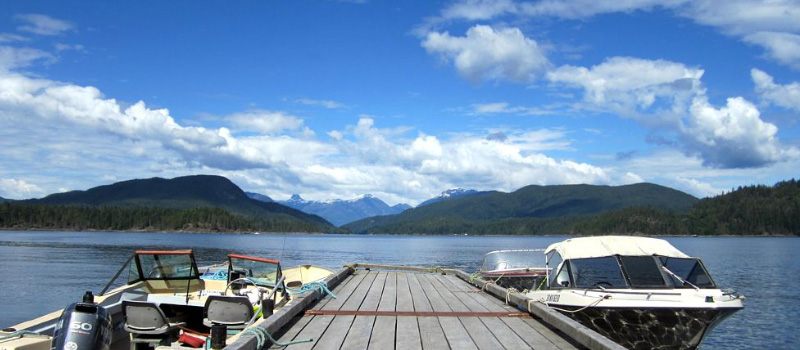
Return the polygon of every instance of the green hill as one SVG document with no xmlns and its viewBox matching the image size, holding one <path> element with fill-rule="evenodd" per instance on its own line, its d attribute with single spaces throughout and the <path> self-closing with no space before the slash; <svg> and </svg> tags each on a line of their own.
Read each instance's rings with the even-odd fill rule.
<svg viewBox="0 0 800 350">
<path fill-rule="evenodd" d="M 410 209 L 398 215 L 368 218 L 347 225 L 344 227 L 356 233 L 435 234 L 527 234 L 564 232 L 565 225 L 577 219 L 633 207 L 651 207 L 667 211 L 688 212 L 697 199 L 691 195 L 666 187 L 648 183 L 620 186 L 570 185 L 542 186 L 528 186 L 511 193 L 495 192 L 486 192 Z"/>
<path fill-rule="evenodd" d="M 40 206 L 107 208 L 117 208 L 117 210 L 138 209 L 137 213 L 142 213 L 141 208 L 153 208 L 170 209 L 170 215 L 177 215 L 175 211 L 189 211 L 201 208 L 212 208 L 221 209 L 226 213 L 232 215 L 232 219 L 252 222 L 251 226 L 284 231 L 315 232 L 330 232 L 335 228 L 324 219 L 275 203 L 262 202 L 249 198 L 241 189 L 226 178 L 219 176 L 197 175 L 167 179 L 157 178 L 130 180 L 97 187 L 84 191 L 74 191 L 49 195 L 44 198 L 17 202 L 21 205 Z M 259 226 L 256 222 L 264 223 Z"/>
</svg>

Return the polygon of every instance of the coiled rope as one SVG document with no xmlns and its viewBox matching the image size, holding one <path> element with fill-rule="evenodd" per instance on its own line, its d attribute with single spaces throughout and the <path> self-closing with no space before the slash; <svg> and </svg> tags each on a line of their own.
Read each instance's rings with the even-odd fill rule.
<svg viewBox="0 0 800 350">
<path fill-rule="evenodd" d="M 332 298 L 337 299 L 337 297 L 328 287 L 326 283 L 320 282 L 310 282 L 305 284 L 303 284 L 300 289 L 288 288 L 287 289 L 290 293 L 294 295 L 298 294 L 302 294 L 309 291 L 316 290 L 320 290 L 320 294 L 318 296 L 318 301 L 326 294 L 331 296 Z"/>
<path fill-rule="evenodd" d="M 313 342 L 313 339 L 303 339 L 295 340 L 287 342 L 280 342 L 274 339 L 271 335 L 266 329 L 258 327 L 253 327 L 242 332 L 241 335 L 248 334 L 252 334 L 255 336 L 257 343 L 256 349 L 261 349 L 266 343 L 268 339 L 271 343 L 280 347 L 286 347 L 290 345 L 301 343 Z"/>
<path fill-rule="evenodd" d="M 227 280 L 228 278 L 228 274 L 226 270 L 219 270 L 212 274 L 205 274 L 199 277 L 202 279 L 209 280 Z"/>
</svg>

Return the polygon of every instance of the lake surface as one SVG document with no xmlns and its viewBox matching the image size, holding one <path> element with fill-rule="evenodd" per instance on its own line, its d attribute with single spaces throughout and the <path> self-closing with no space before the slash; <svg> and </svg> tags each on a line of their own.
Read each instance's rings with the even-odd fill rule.
<svg viewBox="0 0 800 350">
<path fill-rule="evenodd" d="M 150 233 L 40 232 L 0 231 L 0 308 L 0 327 L 6 327 L 61 308 L 80 299 L 86 289 L 98 293 L 136 249 L 194 249 L 199 264 L 221 263 L 229 252 L 280 259 L 285 267 L 308 263 L 336 269 L 347 263 L 364 262 L 382 264 L 449 267 L 475 272 L 485 251 L 499 249 L 543 248 L 566 237 L 468 236 L 386 236 L 271 234 L 247 235 Z M 703 343 L 702 349 L 800 349 L 800 292 L 799 264 L 800 238 L 778 237 L 665 237 L 677 248 L 690 255 L 701 257 L 718 285 L 735 289 L 746 296 L 746 308 L 721 324 Z"/>
</svg>

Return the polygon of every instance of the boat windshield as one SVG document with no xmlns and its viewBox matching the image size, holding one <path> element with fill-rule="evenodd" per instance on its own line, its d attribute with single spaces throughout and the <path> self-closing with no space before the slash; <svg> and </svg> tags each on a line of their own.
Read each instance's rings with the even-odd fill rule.
<svg viewBox="0 0 800 350">
<path fill-rule="evenodd" d="M 134 263 L 130 265 L 128 283 L 133 283 L 142 280 L 175 280 L 196 279 L 199 275 L 192 251 L 189 250 L 185 251 L 137 251 L 134 256 Z"/>
<path fill-rule="evenodd" d="M 282 274 L 279 261 L 234 254 L 228 255 L 229 261 L 229 281 L 233 281 L 237 278 L 246 278 L 250 281 L 262 286 L 273 287 Z"/>
<path fill-rule="evenodd" d="M 481 271 L 492 271 L 505 270 L 524 269 L 543 268 L 544 264 L 544 257 L 542 249 L 531 249 L 529 250 L 503 250 L 490 252 L 485 255 L 481 267 Z"/>
<path fill-rule="evenodd" d="M 612 256 L 590 258 L 570 259 L 561 265 L 561 269 L 550 283 L 552 287 L 561 288 L 565 287 L 584 288 L 712 288 L 716 287 L 698 258 L 681 258 L 657 256 Z"/>
<path fill-rule="evenodd" d="M 701 288 L 715 288 L 715 284 L 699 259 L 695 258 L 686 258 L 660 257 L 661 264 L 668 270 L 667 274 L 674 285 L 678 288 L 691 288 L 695 286 Z"/>
</svg>

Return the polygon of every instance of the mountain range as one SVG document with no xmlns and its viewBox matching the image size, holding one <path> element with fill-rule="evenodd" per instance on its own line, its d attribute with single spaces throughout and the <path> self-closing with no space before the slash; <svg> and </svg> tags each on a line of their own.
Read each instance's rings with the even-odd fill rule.
<svg viewBox="0 0 800 350">
<path fill-rule="evenodd" d="M 342 226 L 353 233 L 433 234 L 470 232 L 478 234 L 520 234 L 527 230 L 536 231 L 543 225 L 553 225 L 568 218 L 584 217 L 632 207 L 650 207 L 665 211 L 688 212 L 698 199 L 685 193 L 666 187 L 648 183 L 620 186 L 572 185 L 527 186 L 510 193 L 494 191 L 482 192 L 437 202 L 411 209 L 397 215 L 367 218 Z"/>
<path fill-rule="evenodd" d="M 234 214 L 258 218 L 265 221 L 281 222 L 288 227 L 310 227 L 317 232 L 331 232 L 334 228 L 329 222 L 318 216 L 306 213 L 277 203 L 252 200 L 237 186 L 225 177 L 208 175 L 195 175 L 168 179 L 158 178 L 130 180 L 92 188 L 84 191 L 75 191 L 53 194 L 40 199 L 33 199 L 18 202 L 26 204 L 61 205 L 100 207 L 153 207 L 177 209 L 192 209 L 200 207 L 211 207 L 220 208 Z"/>
<path fill-rule="evenodd" d="M 381 200 L 369 194 L 364 195 L 355 199 L 347 200 L 342 200 L 338 199 L 326 201 L 307 201 L 295 193 L 289 200 L 277 202 L 284 205 L 310 214 L 314 214 L 324 218 L 333 224 L 339 226 L 368 217 L 398 214 L 412 207 L 406 204 L 398 204 L 394 206 L 390 206 Z"/>
</svg>

